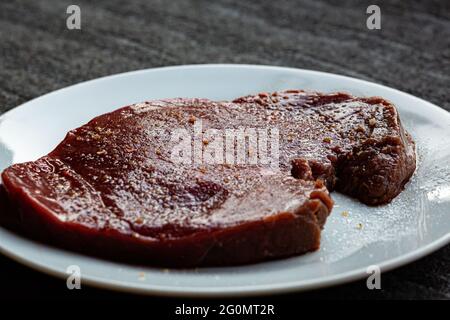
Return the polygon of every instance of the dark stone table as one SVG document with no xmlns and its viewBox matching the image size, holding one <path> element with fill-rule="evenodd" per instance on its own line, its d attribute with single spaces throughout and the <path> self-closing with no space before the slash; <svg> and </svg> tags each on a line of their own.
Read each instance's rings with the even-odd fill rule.
<svg viewBox="0 0 450 320">
<path fill-rule="evenodd" d="M 240 63 L 278 65 L 319 70 L 346 75 L 390 86 L 417 95 L 450 111 L 450 1 L 375 1 L 381 7 L 381 30 L 368 30 L 366 26 L 366 9 L 373 1 L 335 1 L 331 0 L 277 1 L 212 0 L 196 1 L 136 1 L 108 0 L 91 2 L 82 0 L 18 1 L 1 0 L 0 5 L 0 113 L 40 95 L 78 82 L 124 71 L 170 65 L 201 63 Z M 409 265 L 382 275 L 382 290 L 368 291 L 364 281 L 322 290 L 277 297 L 281 300 L 286 299 L 338 298 L 417 299 L 450 299 L 450 245 L 433 254 Z M 66 290 L 65 281 L 47 277 L 0 256 L 0 275 L 1 295 L 7 293 L 9 297 L 98 298 L 126 297 L 125 295 L 91 288 L 75 291 Z M 81 7 L 81 30 L 67 30 L 66 25 L 66 7 L 74 3 Z"/>
</svg>

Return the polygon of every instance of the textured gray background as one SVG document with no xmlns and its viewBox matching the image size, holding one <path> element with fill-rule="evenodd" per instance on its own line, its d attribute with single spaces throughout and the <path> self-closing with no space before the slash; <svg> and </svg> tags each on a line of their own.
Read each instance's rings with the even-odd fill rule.
<svg viewBox="0 0 450 320">
<path fill-rule="evenodd" d="M 247 63 L 277 65 L 319 70 L 347 75 L 387 85 L 413 94 L 450 110 L 450 1 L 334 1 L 330 0 L 278 1 L 255 1 L 233 0 L 207 1 L 137 1 L 109 0 L 92 2 L 76 0 L 22 1 L 0 0 L 0 113 L 47 92 L 79 82 L 119 72 L 159 66 L 198 63 Z M 313 292 L 278 297 L 277 299 L 346 298 L 450 299 L 450 245 L 421 260 L 382 276 L 382 291 L 367 291 L 364 281 Z M 39 274 L 0 256 L 0 270 L 1 294 L 19 297 L 65 297 L 76 298 L 91 297 L 116 298 L 124 295 L 88 288 L 73 293 L 65 289 L 65 282 Z M 69 4 L 79 4 L 82 12 L 82 31 L 70 31 L 66 29 L 66 9 Z M 366 28 L 366 7 L 374 2 L 382 9 L 382 30 L 370 31 Z"/>
</svg>

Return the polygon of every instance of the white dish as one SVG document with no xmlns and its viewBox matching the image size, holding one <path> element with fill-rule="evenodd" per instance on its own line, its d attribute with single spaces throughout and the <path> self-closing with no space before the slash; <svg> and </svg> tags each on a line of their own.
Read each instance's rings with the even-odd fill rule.
<svg viewBox="0 0 450 320">
<path fill-rule="evenodd" d="M 189 270 L 164 270 L 156 268 L 127 265 L 98 259 L 69 252 L 31 241 L 0 228 L 0 252 L 28 266 L 59 277 L 66 277 L 67 266 L 78 265 L 81 269 L 82 283 L 118 290 L 151 294 L 181 296 L 237 296 L 267 294 L 324 287 L 367 277 L 366 268 L 370 265 L 377 265 L 384 271 L 400 266 L 426 255 L 450 242 L 450 114 L 430 103 L 394 89 L 364 81 L 327 73 L 287 68 L 244 65 L 194 65 L 143 70 L 111 76 L 82 83 L 39 97 L 16 108 L 0 117 L 0 171 L 13 163 L 33 160 L 51 151 L 64 137 L 67 131 L 83 124 L 95 116 L 111 111 L 121 106 L 150 99 L 178 97 L 203 97 L 217 100 L 230 99 L 248 94 L 293 88 L 310 89 L 327 92 L 334 91 L 345 91 L 362 96 L 381 96 L 394 102 L 398 108 L 404 125 L 416 141 L 418 149 L 418 169 L 404 191 L 388 206 L 368 207 L 337 193 L 332 194 L 336 204 L 322 234 L 322 245 L 319 251 L 298 257 L 240 267 L 212 268 Z M 348 218 L 341 215 L 344 210 L 349 212 Z"/>
</svg>

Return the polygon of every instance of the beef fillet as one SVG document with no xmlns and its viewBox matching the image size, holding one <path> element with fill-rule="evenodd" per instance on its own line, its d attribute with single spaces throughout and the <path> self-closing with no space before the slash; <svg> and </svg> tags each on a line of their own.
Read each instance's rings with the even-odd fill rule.
<svg viewBox="0 0 450 320">
<path fill-rule="evenodd" d="M 371 205 L 387 203 L 401 191 L 415 169 L 415 153 L 413 140 L 402 127 L 395 106 L 381 98 L 358 98 L 342 93 L 325 94 L 292 90 L 239 98 L 232 102 L 215 102 L 204 99 L 177 99 L 153 101 L 128 106 L 95 118 L 85 125 L 69 132 L 64 140 L 49 154 L 35 161 L 12 165 L 2 173 L 3 184 L 9 200 L 17 210 L 2 212 L 2 221 L 13 221 L 28 235 L 70 249 L 99 256 L 133 262 L 173 267 L 188 267 L 208 265 L 236 265 L 295 255 L 319 249 L 320 233 L 333 206 L 328 190 L 336 189 Z M 244 159 L 238 153 L 243 145 L 245 153 Z M 184 145 L 184 150 L 174 155 L 174 151 Z M 256 134 L 258 142 L 254 144 L 250 141 Z M 243 133 L 244 143 L 238 140 Z M 230 131 L 233 139 L 227 141 Z"/>
</svg>

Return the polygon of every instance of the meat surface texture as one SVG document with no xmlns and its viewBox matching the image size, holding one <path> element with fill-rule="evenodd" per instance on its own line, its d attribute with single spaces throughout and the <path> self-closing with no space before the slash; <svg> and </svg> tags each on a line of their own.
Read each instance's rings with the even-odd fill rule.
<svg viewBox="0 0 450 320">
<path fill-rule="evenodd" d="M 73 250 L 128 262 L 171 267 L 189 267 L 211 265 L 237 265 L 302 254 L 319 248 L 321 231 L 333 206 L 328 190 L 338 190 L 372 206 L 387 203 L 399 194 L 415 170 L 415 148 L 411 137 L 402 127 L 396 108 L 383 98 L 357 98 L 344 93 L 323 94 L 298 90 L 291 90 L 239 98 L 231 102 L 216 102 L 204 99 L 174 99 L 145 102 L 125 107 L 93 119 L 87 124 L 69 132 L 64 140 L 49 154 L 35 161 L 13 165 L 2 172 L 2 180 L 8 199 L 16 210 L 2 213 L 1 221 L 13 221 L 27 235 Z M 238 162 L 239 138 L 226 145 L 228 132 L 244 132 L 245 160 Z M 190 148 L 183 150 L 184 161 L 174 158 L 174 151 L 183 139 Z M 270 157 L 262 159 L 261 138 L 271 134 L 266 150 Z M 250 140 L 258 132 L 258 150 L 252 150 Z M 210 149 L 216 152 L 206 157 Z"/>
</svg>

